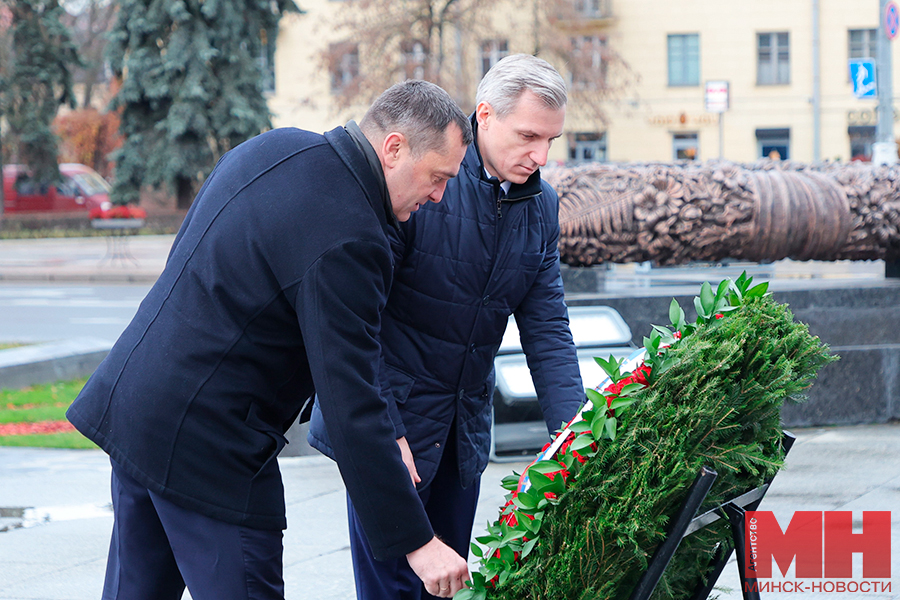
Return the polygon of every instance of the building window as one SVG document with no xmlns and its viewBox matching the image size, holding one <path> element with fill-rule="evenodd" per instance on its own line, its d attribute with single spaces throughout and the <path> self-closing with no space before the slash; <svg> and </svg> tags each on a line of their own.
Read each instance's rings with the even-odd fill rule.
<svg viewBox="0 0 900 600">
<path fill-rule="evenodd" d="M 571 38 L 572 50 L 572 61 L 570 65 L 571 87 L 575 89 L 596 89 L 601 88 L 605 85 L 606 65 L 603 59 L 603 55 L 606 44 L 606 38 L 594 35 L 592 36 L 580 36 Z"/>
<path fill-rule="evenodd" d="M 356 84 L 359 76 L 359 56 L 358 47 L 356 44 L 344 42 L 345 43 L 331 44 L 329 48 L 331 83 L 331 89 L 333 93 L 342 93 L 348 91 L 351 86 Z"/>
<path fill-rule="evenodd" d="M 582 133 L 575 133 L 569 137 L 569 157 L 570 161 L 575 163 L 592 162 L 607 162 L 607 148 L 606 133 L 590 132 L 584 132 Z"/>
<path fill-rule="evenodd" d="M 260 29 L 260 46 L 259 55 L 257 61 L 260 74 L 260 84 L 263 93 L 275 94 L 275 86 L 274 49 L 268 42 L 268 32 L 264 29 Z"/>
<path fill-rule="evenodd" d="M 401 49 L 403 66 L 405 79 L 413 79 L 420 80 L 425 78 L 425 73 L 426 55 L 423 43 L 417 40 L 408 40 L 401 43 Z"/>
<path fill-rule="evenodd" d="M 590 18 L 600 18 L 608 16 L 609 12 L 609 0 L 574 0 L 575 8 L 576 11 L 579 15 Z"/>
<path fill-rule="evenodd" d="M 851 160 L 864 161 L 868 162 L 871 161 L 876 134 L 876 126 L 848 126 L 848 132 L 850 144 L 850 154 Z"/>
<path fill-rule="evenodd" d="M 770 158 L 776 160 L 786 160 L 790 158 L 790 129 L 786 128 L 777 128 L 773 129 L 756 129 L 756 133 L 758 152 L 758 157 L 763 158 Z"/>
<path fill-rule="evenodd" d="M 779 32 L 777 33 L 758 33 L 758 73 L 757 84 L 764 85 L 790 84 L 790 65 L 789 32 Z"/>
<path fill-rule="evenodd" d="M 488 40 L 481 43 L 479 56 L 482 78 L 494 64 L 509 54 L 508 45 L 508 40 Z"/>
<path fill-rule="evenodd" d="M 699 145 L 697 133 L 673 133 L 673 158 L 676 160 L 697 160 L 699 156 Z"/>
<path fill-rule="evenodd" d="M 859 58 L 877 58 L 877 41 L 877 29 L 859 29 L 848 31 L 848 56 L 850 59 Z"/>
<path fill-rule="evenodd" d="M 700 82 L 699 34 L 674 34 L 668 36 L 668 86 L 697 86 Z"/>
</svg>

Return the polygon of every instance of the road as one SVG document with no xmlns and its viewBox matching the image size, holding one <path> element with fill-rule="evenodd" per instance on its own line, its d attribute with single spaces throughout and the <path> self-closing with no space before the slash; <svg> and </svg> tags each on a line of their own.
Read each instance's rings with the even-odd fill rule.
<svg viewBox="0 0 900 600">
<path fill-rule="evenodd" d="M 146 284 L 94 285 L 74 285 L 18 283 L 0 283 L 0 343 L 19 342 L 40 342 L 62 340 L 80 337 L 92 337 L 114 342 L 128 324 L 151 287 Z"/>
</svg>

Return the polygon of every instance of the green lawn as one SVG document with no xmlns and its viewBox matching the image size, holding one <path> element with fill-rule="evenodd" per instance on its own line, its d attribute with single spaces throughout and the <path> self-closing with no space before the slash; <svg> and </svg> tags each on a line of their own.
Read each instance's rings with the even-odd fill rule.
<svg viewBox="0 0 900 600">
<path fill-rule="evenodd" d="M 35 447 L 52 448 L 75 449 L 96 449 L 97 446 L 78 432 L 73 432 L 39 435 L 30 435 L 0 436 L 0 446 L 17 447 Z"/>
<path fill-rule="evenodd" d="M 15 423 L 29 423 L 47 421 L 63 421 L 68 407 L 86 383 L 86 378 L 33 386 L 16 390 L 0 390 L 0 424 Z M 77 432 L 66 432 L 42 435 L 28 435 L 0 436 L 0 446 L 22 446 L 68 448 L 92 448 L 97 447 Z"/>
<path fill-rule="evenodd" d="M 0 343 L 0 350 L 2 350 L 20 347 L 25 345 L 27 344 L 19 343 Z"/>
</svg>

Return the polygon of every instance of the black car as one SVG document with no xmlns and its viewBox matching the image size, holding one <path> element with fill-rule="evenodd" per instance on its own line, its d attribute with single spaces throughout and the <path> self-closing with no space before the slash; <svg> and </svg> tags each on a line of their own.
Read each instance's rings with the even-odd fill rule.
<svg viewBox="0 0 900 600">
<path fill-rule="evenodd" d="M 539 451 L 549 440 L 547 429 L 541 413 L 525 356 L 522 350 L 515 320 L 511 316 L 495 362 L 496 383 L 493 402 L 493 425 L 491 449 L 491 461 L 520 460 Z M 569 307 L 570 326 L 577 351 L 580 370 L 584 386 L 594 388 L 605 378 L 605 374 L 594 358 L 612 355 L 618 358 L 628 357 L 635 349 L 630 329 L 619 313 L 609 306 Z"/>
</svg>

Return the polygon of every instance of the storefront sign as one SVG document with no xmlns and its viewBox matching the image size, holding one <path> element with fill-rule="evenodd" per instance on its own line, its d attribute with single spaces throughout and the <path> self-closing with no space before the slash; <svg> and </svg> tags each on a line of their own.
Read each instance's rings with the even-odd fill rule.
<svg viewBox="0 0 900 600">
<path fill-rule="evenodd" d="M 871 109 L 849 110 L 847 114 L 847 122 L 848 126 L 855 126 L 876 125 L 878 117 L 877 113 L 878 109 L 876 108 Z M 900 120 L 900 113 L 895 107 L 894 112 L 894 121 Z"/>
<path fill-rule="evenodd" d="M 674 115 L 655 115 L 648 117 L 648 124 L 655 126 L 665 126 L 669 127 L 682 126 L 701 126 L 716 125 L 718 122 L 718 117 L 715 113 L 696 115 L 690 115 L 686 113 L 682 113 Z"/>
</svg>

